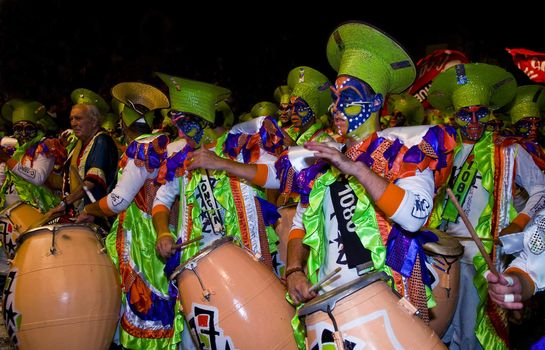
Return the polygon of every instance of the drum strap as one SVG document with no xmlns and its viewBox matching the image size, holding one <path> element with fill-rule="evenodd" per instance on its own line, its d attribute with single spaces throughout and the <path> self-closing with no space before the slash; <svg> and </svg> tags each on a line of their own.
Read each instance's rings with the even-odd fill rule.
<svg viewBox="0 0 545 350">
<path fill-rule="evenodd" d="M 371 260 L 371 252 L 364 247 L 355 231 L 355 226 L 352 221 L 353 216 L 357 202 L 357 198 L 353 190 L 349 185 L 348 180 L 345 176 L 341 176 L 338 180 L 333 183 L 330 188 L 330 194 L 337 220 L 338 226 L 338 231 L 341 237 L 344 251 L 349 268 L 354 268 Z"/>
<path fill-rule="evenodd" d="M 473 186 L 476 178 L 478 168 L 476 163 L 475 163 L 473 154 L 472 153 L 464 163 L 460 171 L 456 177 L 453 188 L 453 192 L 462 207 L 463 206 L 470 188 Z M 454 203 L 448 198 L 443 214 L 443 219 L 450 222 L 457 222 L 459 215 Z"/>
</svg>

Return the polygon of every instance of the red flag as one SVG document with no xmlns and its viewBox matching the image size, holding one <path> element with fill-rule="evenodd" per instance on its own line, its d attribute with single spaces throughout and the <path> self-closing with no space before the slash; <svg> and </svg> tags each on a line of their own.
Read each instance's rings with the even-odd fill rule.
<svg viewBox="0 0 545 350">
<path fill-rule="evenodd" d="M 539 83 L 545 83 L 545 53 L 536 52 L 521 48 L 517 49 L 512 49 L 506 48 L 507 52 L 511 54 L 514 62 L 520 70 L 524 72 L 532 81 Z"/>
<path fill-rule="evenodd" d="M 454 50 L 436 50 L 418 61 L 416 65 L 417 71 L 417 77 L 410 89 L 409 93 L 418 98 L 426 109 L 431 107 L 427 101 L 428 90 L 434 78 L 443 71 L 456 64 L 463 63 L 469 63 L 469 59 L 462 52 Z"/>
</svg>

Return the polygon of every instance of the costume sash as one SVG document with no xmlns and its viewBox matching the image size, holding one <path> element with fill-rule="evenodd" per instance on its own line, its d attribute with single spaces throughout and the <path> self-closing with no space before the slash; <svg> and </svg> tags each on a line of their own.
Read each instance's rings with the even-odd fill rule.
<svg viewBox="0 0 545 350">
<path fill-rule="evenodd" d="M 472 187 L 475 181 L 478 167 L 475 163 L 474 158 L 470 155 L 463 165 L 455 181 L 453 188 L 453 192 L 460 205 L 463 206 L 470 188 Z M 447 201 L 443 214 L 443 219 L 452 222 L 457 222 L 459 215 L 455 206 L 450 197 Z"/>
</svg>

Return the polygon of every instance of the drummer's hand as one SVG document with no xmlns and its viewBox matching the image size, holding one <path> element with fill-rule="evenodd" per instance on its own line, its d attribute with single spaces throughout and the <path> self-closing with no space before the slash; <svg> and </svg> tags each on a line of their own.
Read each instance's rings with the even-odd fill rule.
<svg viewBox="0 0 545 350">
<path fill-rule="evenodd" d="M 84 212 L 81 212 L 76 219 L 76 223 L 93 223 L 95 218 L 93 215 L 88 214 Z"/>
<path fill-rule="evenodd" d="M 222 158 L 218 156 L 213 152 L 203 147 L 193 152 L 190 156 L 190 164 L 186 170 L 192 170 L 200 168 L 204 169 L 217 170 L 222 170 L 225 166 L 227 160 Z"/>
<path fill-rule="evenodd" d="M 513 274 L 504 275 L 500 273 L 499 278 L 493 273 L 487 273 L 486 278 L 488 282 L 488 293 L 490 296 L 491 300 L 500 306 L 506 309 L 523 309 L 522 296 L 522 285 L 517 275 Z M 507 280 L 512 278 L 512 283 Z M 512 298 L 512 301 L 508 300 Z"/>
<path fill-rule="evenodd" d="M 315 151 L 314 156 L 318 158 L 321 158 L 327 161 L 335 167 L 339 169 L 342 173 L 350 175 L 356 175 L 359 170 L 359 165 L 351 160 L 344 154 L 335 148 L 329 146 L 325 143 L 315 142 L 306 142 L 304 145 L 305 148 L 310 150 Z"/>
<path fill-rule="evenodd" d="M 156 243 L 156 250 L 157 252 L 162 258 L 167 259 L 171 257 L 174 253 L 175 251 L 173 248 L 174 243 L 174 239 L 173 238 L 168 236 L 164 236 L 164 237 L 159 238 Z"/>
<path fill-rule="evenodd" d="M 65 212 L 65 207 L 66 207 L 63 202 L 57 206 L 51 209 L 45 213 L 45 216 L 48 217 L 53 217 L 57 215 Z"/>
<path fill-rule="evenodd" d="M 288 291 L 291 298 L 294 302 L 296 306 L 311 299 L 316 297 L 317 293 L 313 291 L 311 293 L 309 290 L 312 286 L 304 272 L 298 271 L 293 273 L 292 273 L 286 278 L 287 286 Z"/>
</svg>

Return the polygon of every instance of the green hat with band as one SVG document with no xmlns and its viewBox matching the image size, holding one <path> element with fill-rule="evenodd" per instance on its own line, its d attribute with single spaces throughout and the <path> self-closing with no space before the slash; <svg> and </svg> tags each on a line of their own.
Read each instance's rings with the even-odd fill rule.
<svg viewBox="0 0 545 350">
<path fill-rule="evenodd" d="M 109 110 L 109 106 L 103 98 L 99 95 L 92 91 L 88 89 L 82 88 L 78 88 L 71 93 L 71 97 L 73 104 L 88 104 L 96 106 L 99 110 L 102 115 L 105 115 Z"/>
<path fill-rule="evenodd" d="M 398 112 L 402 113 L 407 119 L 408 125 L 422 125 L 424 118 L 424 109 L 422 105 L 418 99 L 412 95 L 405 93 L 399 94 L 392 94 L 388 96 L 388 110 L 389 114 L 394 114 Z"/>
<path fill-rule="evenodd" d="M 275 116 L 279 109 L 277 105 L 274 103 L 267 101 L 257 102 L 251 109 L 251 114 L 256 118 L 262 116 L 276 117 Z"/>
<path fill-rule="evenodd" d="M 530 117 L 543 118 L 543 113 L 545 110 L 545 90 L 543 86 L 539 85 L 523 85 L 525 86 L 518 86 L 515 98 L 506 108 L 510 116 L 511 122 L 513 124 L 524 118 Z"/>
<path fill-rule="evenodd" d="M 332 101 L 329 87 L 331 84 L 325 75 L 310 67 L 301 66 L 293 69 L 289 72 L 287 80 L 288 86 L 291 90 L 291 96 L 300 97 L 307 103 L 314 113 L 317 118 L 328 111 L 327 110 Z"/>
<path fill-rule="evenodd" d="M 186 79 L 162 73 L 156 72 L 155 74 L 168 86 L 170 95 L 171 109 L 180 112 L 190 113 L 199 117 L 213 124 L 215 120 L 216 103 L 226 100 L 230 96 L 231 91 L 222 87 L 198 81 Z"/>
<path fill-rule="evenodd" d="M 274 97 L 278 104 L 289 104 L 289 99 L 291 94 L 291 90 L 289 86 L 285 85 L 280 85 L 282 86 L 277 87 L 274 92 Z"/>
<path fill-rule="evenodd" d="M 492 110 L 496 110 L 504 106 L 508 103 L 515 97 L 517 86 L 516 81 L 512 74 L 498 66 L 481 63 L 472 63 L 468 64 L 458 64 L 449 68 L 438 75 L 433 81 L 428 93 L 428 100 L 433 107 L 449 113 L 453 113 L 463 107 L 475 106 L 479 105 L 486 106 Z"/>
<path fill-rule="evenodd" d="M 42 119 L 46 112 L 45 106 L 39 102 L 35 101 L 29 101 L 18 99 L 13 99 L 6 102 L 2 107 L 2 115 L 4 119 L 8 121 L 12 124 L 22 121 L 28 121 L 37 124 L 38 120 Z"/>
<path fill-rule="evenodd" d="M 123 104 L 123 109 L 119 106 L 117 111 L 126 126 L 129 126 L 141 118 L 143 118 L 148 126 L 153 127 L 154 110 L 169 107 L 169 102 L 167 96 L 158 89 L 150 85 L 137 82 L 123 82 L 114 86 L 111 91 L 112 96 Z"/>
<path fill-rule="evenodd" d="M 348 22 L 337 27 L 330 36 L 327 45 L 327 57 L 330 64 L 340 75 L 349 75 L 357 78 L 369 84 L 377 94 L 400 93 L 407 89 L 413 82 L 416 76 L 416 68 L 408 53 L 393 39 L 385 33 L 368 24 L 359 22 Z"/>
<path fill-rule="evenodd" d="M 103 121 L 101 125 L 102 128 L 109 132 L 113 132 L 117 130 L 118 129 L 119 115 L 116 111 L 117 108 L 118 111 L 118 107 L 114 108 L 114 100 L 116 101 L 115 105 L 122 105 L 119 101 L 114 98 L 112 101 L 112 108 L 115 112 L 109 112 L 104 116 Z"/>
</svg>

